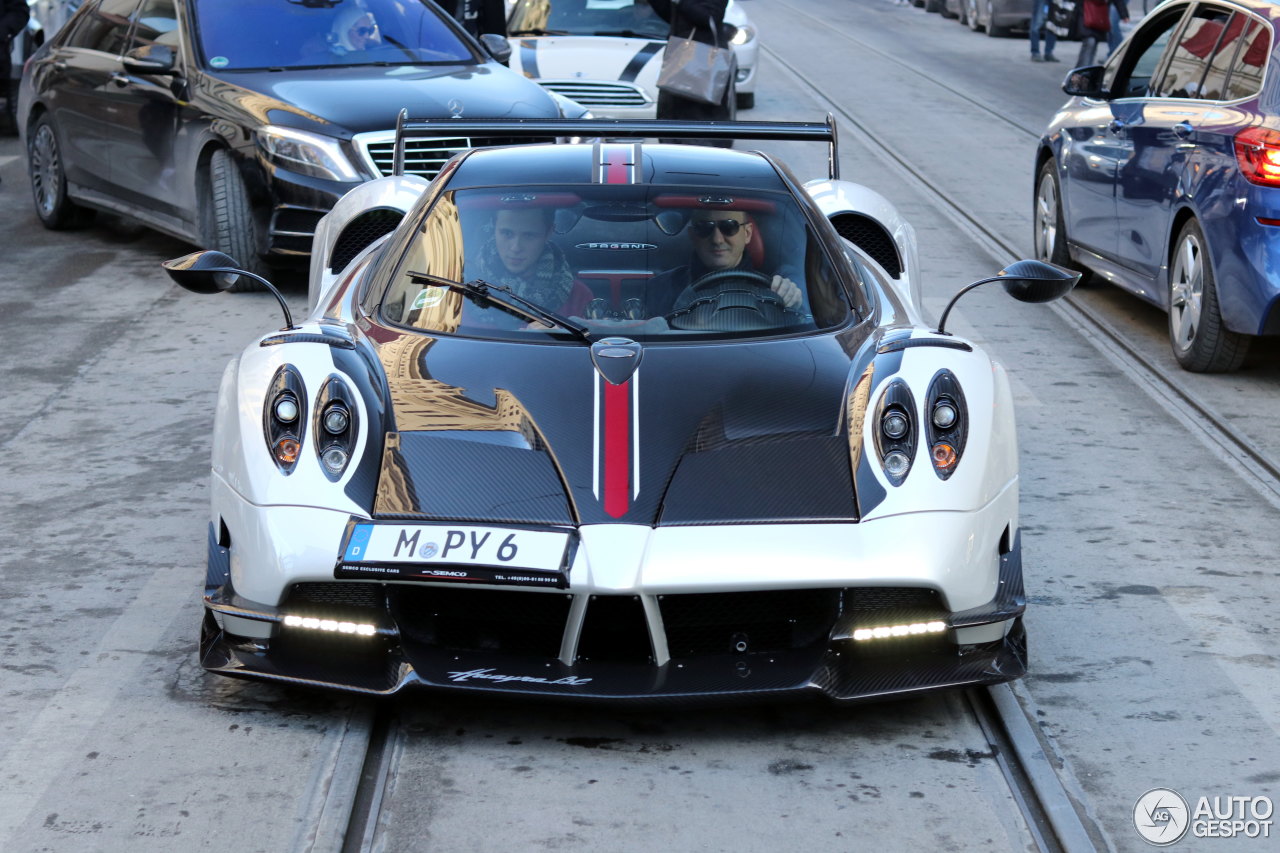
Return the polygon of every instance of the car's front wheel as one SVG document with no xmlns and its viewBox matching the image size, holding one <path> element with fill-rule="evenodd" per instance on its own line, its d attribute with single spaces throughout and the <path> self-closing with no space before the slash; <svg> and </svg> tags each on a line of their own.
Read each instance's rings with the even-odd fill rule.
<svg viewBox="0 0 1280 853">
<path fill-rule="evenodd" d="M 1247 354 L 1250 341 L 1248 336 L 1233 332 L 1226 328 L 1220 313 L 1215 279 L 1206 241 L 1199 223 L 1194 219 L 1188 221 L 1178 233 L 1170 266 L 1168 327 L 1171 343 L 1175 356 L 1183 368 L 1193 372 L 1228 372 L 1239 368 Z"/>
<path fill-rule="evenodd" d="M 28 166 L 36 211 L 44 227 L 55 230 L 83 227 L 93 219 L 94 212 L 74 203 L 67 195 L 67 183 L 58 139 L 48 115 L 38 118 L 28 137 Z"/>
<path fill-rule="evenodd" d="M 209 225 L 210 247 L 231 256 L 245 270 L 267 277 L 270 270 L 262 260 L 258 245 L 257 230 L 247 186 L 231 153 L 223 148 L 212 153 L 210 164 L 210 179 L 211 221 Z M 245 277 L 240 277 L 230 290 L 240 292 L 260 289 L 261 285 Z"/>
<path fill-rule="evenodd" d="M 1033 212 L 1034 232 L 1034 246 L 1036 258 L 1065 268 L 1076 268 L 1070 257 L 1055 160 L 1049 158 L 1043 164 L 1038 175 L 1035 196 L 1035 208 Z"/>
</svg>

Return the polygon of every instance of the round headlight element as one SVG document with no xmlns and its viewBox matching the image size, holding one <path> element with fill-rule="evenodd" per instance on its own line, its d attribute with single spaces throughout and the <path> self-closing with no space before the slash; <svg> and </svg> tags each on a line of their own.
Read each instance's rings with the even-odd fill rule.
<svg viewBox="0 0 1280 853">
<path fill-rule="evenodd" d="M 350 422 L 350 418 L 346 410 L 339 406 L 333 406 L 326 411 L 323 418 L 323 425 L 326 431 L 332 434 L 337 435 L 345 432 L 348 427 Z"/>
<path fill-rule="evenodd" d="M 284 437 L 279 440 L 275 447 L 275 453 L 278 460 L 283 463 L 291 465 L 296 462 L 299 456 L 301 446 L 297 440 L 291 437 Z"/>
<path fill-rule="evenodd" d="M 338 447 L 330 447 L 324 451 L 321 456 L 321 460 L 325 467 L 332 472 L 339 472 L 347 465 L 348 457 L 346 451 Z"/>
<path fill-rule="evenodd" d="M 944 443 L 939 443 L 932 448 L 932 455 L 934 463 L 936 467 L 945 470 L 954 467 L 958 459 L 957 453 L 951 445 Z"/>
<path fill-rule="evenodd" d="M 883 416 L 881 424 L 884 434 L 891 439 L 900 439 L 907 433 L 909 426 L 909 422 L 906 416 L 902 412 L 890 410 Z"/>
<path fill-rule="evenodd" d="M 943 401 L 938 403 L 934 408 L 932 414 L 932 422 L 936 428 L 946 430 L 955 424 L 958 416 L 956 409 L 951 403 Z"/>
<path fill-rule="evenodd" d="M 299 411 L 297 402 L 292 396 L 283 396 L 276 401 L 274 408 L 275 417 L 280 421 L 284 423 L 291 423 L 298 417 Z"/>
<path fill-rule="evenodd" d="M 897 478 L 905 476 L 910 467 L 910 461 L 906 454 L 899 451 L 893 451 L 884 456 L 884 466 L 887 473 L 891 476 Z"/>
</svg>

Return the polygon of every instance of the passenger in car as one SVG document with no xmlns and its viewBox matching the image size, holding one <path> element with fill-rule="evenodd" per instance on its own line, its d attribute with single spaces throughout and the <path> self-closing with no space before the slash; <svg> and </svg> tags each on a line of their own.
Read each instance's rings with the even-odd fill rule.
<svg viewBox="0 0 1280 853">
<path fill-rule="evenodd" d="M 548 207 L 499 210 L 494 216 L 491 238 L 485 242 L 477 258 L 467 264 L 466 274 L 469 279 L 480 279 L 490 284 L 507 286 L 518 295 L 543 307 L 565 314 L 581 315 L 591 297 L 590 289 L 575 279 L 561 249 L 551 239 L 554 223 L 554 211 Z"/>
<path fill-rule="evenodd" d="M 747 212 L 731 210 L 699 210 L 694 213 L 686 229 L 691 245 L 692 255 L 688 264 L 660 273 L 650 281 L 646 290 L 646 309 L 649 316 L 663 316 L 687 306 L 693 298 L 692 286 L 713 272 L 736 269 L 760 274 L 747 250 L 756 235 L 756 225 Z M 773 273 L 769 288 L 780 297 L 787 308 L 795 308 L 803 301 L 800 289 L 789 277 Z"/>
</svg>

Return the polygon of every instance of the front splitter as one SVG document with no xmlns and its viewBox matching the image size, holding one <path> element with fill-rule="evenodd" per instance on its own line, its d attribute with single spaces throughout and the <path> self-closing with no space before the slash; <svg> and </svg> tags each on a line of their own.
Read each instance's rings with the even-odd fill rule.
<svg viewBox="0 0 1280 853">
<path fill-rule="evenodd" d="M 224 675 L 376 695 L 392 695 L 413 687 L 553 699 L 559 701 L 688 704 L 770 700 L 814 696 L 843 702 L 885 700 L 935 690 L 997 683 L 1022 677 L 1027 667 L 1026 638 L 1020 617 L 1001 641 L 960 648 L 944 640 L 896 639 L 896 647 L 865 650 L 853 641 L 838 641 L 827 646 L 773 653 L 710 656 L 671 661 L 662 666 L 640 663 L 580 661 L 569 667 L 557 660 L 444 649 L 414 643 L 407 639 L 292 636 L 282 635 L 265 644 L 241 642 L 222 631 L 211 614 L 206 614 L 201 641 L 201 663 L 207 670 Z"/>
</svg>

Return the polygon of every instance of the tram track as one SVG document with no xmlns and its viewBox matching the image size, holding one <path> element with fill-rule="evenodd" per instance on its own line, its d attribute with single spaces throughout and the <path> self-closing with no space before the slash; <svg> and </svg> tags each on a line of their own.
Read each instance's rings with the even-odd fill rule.
<svg viewBox="0 0 1280 853">
<path fill-rule="evenodd" d="M 983 733 L 1037 849 L 1051 853 L 1074 853 L 1107 848 L 1105 836 L 1087 814 L 1086 805 L 1069 794 L 1047 744 L 1009 684 L 961 691 L 960 700 Z M 1049 307 L 1082 332 L 1137 383 L 1229 457 L 1249 475 L 1254 485 L 1280 506 L 1280 465 L 1203 401 L 1184 388 L 1157 363 L 1143 354 L 1117 327 L 1079 297 L 1072 296 Z M 379 818 L 384 795 L 395 773 L 401 742 L 399 722 L 390 703 L 378 702 L 360 712 L 368 715 L 364 755 L 359 759 L 360 773 L 356 782 L 331 791 L 325 814 L 345 815 L 345 822 L 328 840 L 309 849 L 314 853 L 372 853 L 378 849 Z M 857 139 L 910 182 L 922 188 L 942 214 L 971 237 L 999 265 L 1026 252 L 973 214 L 959 198 L 947 191 L 845 107 L 827 97 L 822 87 L 775 51 L 762 46 L 765 54 L 835 115 L 846 137 Z M 840 37 L 903 68 L 1032 140 L 1039 138 L 1039 130 L 1025 126 L 971 96 L 932 77 L 874 46 L 841 32 Z M 786 6 L 800 16 L 817 19 L 796 7 Z"/>
<path fill-rule="evenodd" d="M 1091 834 L 1048 756 L 1047 749 L 1009 684 L 965 692 L 968 708 L 980 725 L 1038 848 L 1043 851 L 1091 850 L 1108 843 L 1096 824 Z M 1280 507 L 1280 464 L 1242 432 L 1132 342 L 1127 334 L 1080 297 L 1073 294 L 1049 307 L 1212 450 L 1229 463 L 1263 498 Z M 1000 265 L 1025 254 L 1014 242 L 970 212 L 969 208 L 842 104 L 828 97 L 821 86 L 792 62 L 766 46 L 760 49 L 804 90 L 833 113 L 845 137 L 857 140 L 928 199 L 948 220 L 972 237 L 976 245 Z M 975 98 L 928 75 L 893 54 L 842 32 L 834 35 L 905 70 L 1027 138 L 1029 145 L 1039 139 L 1041 130 L 1028 127 Z M 782 3 L 793 14 L 821 23 L 807 11 Z"/>
<path fill-rule="evenodd" d="M 1148 389 L 1166 408 L 1173 407 L 1183 424 L 1191 424 L 1211 448 L 1221 451 L 1263 496 L 1274 503 L 1280 502 L 1280 463 L 1165 369 L 1135 346 L 1124 332 L 1074 293 L 1049 307 L 1078 327 L 1104 339 L 1113 361 L 1141 386 Z M 1023 249 L 972 214 L 966 204 L 947 191 L 878 133 L 839 103 L 826 96 L 822 87 L 798 67 L 765 45 L 760 49 L 795 79 L 810 95 L 827 106 L 848 131 L 911 183 L 927 191 L 926 195 L 951 221 L 973 237 L 976 243 L 999 265 L 1026 254 Z M 1041 133 L 1004 115 L 970 95 L 933 78 L 892 54 L 842 32 L 837 36 L 918 76 L 928 83 L 1023 134 L 1033 143 Z M 796 6 L 783 4 L 796 15 L 819 20 Z"/>
</svg>

